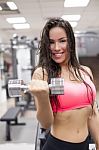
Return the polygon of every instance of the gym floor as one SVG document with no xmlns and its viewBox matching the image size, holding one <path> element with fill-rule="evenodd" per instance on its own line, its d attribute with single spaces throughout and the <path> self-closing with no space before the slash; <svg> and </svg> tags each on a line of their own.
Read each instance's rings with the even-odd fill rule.
<svg viewBox="0 0 99 150">
<path fill-rule="evenodd" d="M 36 111 L 34 110 L 26 110 L 23 115 L 19 114 L 18 119 L 19 122 L 25 122 L 26 124 L 27 125 L 19 126 L 11 126 L 11 139 L 12 139 L 11 141 L 7 141 L 5 140 L 6 138 L 6 123 L 0 121 L 0 145 L 0 150 L 4 150 L 2 149 L 3 145 L 11 144 L 9 145 L 14 144 L 20 144 L 24 146 L 24 142 L 25 143 L 25 147 L 26 147 L 26 143 L 27 144 L 32 147 L 32 150 L 33 150 L 33 145 L 35 144 L 36 134 L 37 128 Z M 0 117 L 6 112 L 8 108 L 16 106 L 15 105 L 15 99 L 13 98 L 11 98 L 6 101 L 1 103 L 0 106 Z M 8 148 L 6 149 L 8 150 Z"/>
</svg>

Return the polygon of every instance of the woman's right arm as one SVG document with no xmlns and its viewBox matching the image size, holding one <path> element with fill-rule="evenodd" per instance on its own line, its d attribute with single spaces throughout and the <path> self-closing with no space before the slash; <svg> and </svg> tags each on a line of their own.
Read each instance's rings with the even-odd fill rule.
<svg viewBox="0 0 99 150">
<path fill-rule="evenodd" d="M 94 101 L 93 110 L 92 108 L 92 113 L 88 120 L 88 125 L 90 133 L 93 138 L 94 141 L 96 145 L 96 150 L 99 150 L 99 112 L 95 102 Z"/>
<path fill-rule="evenodd" d="M 46 76 L 44 81 L 43 78 L 42 68 L 37 68 L 34 72 L 32 78 L 32 80 L 29 86 L 29 89 L 33 95 L 35 99 L 35 102 L 37 110 L 37 118 L 40 123 L 42 127 L 46 129 L 51 127 L 52 122 L 53 124 L 53 119 L 54 119 L 52 110 L 49 97 L 49 89 L 47 81 L 47 76 Z"/>
</svg>

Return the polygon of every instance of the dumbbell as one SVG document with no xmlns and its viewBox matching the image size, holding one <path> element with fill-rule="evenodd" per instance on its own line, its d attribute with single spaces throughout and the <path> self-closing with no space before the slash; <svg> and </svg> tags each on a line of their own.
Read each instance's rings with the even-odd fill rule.
<svg viewBox="0 0 99 150">
<path fill-rule="evenodd" d="M 8 92 L 10 97 L 21 97 L 22 96 L 22 92 L 26 93 L 28 90 L 29 92 L 28 85 L 24 84 L 24 81 L 19 79 L 12 79 L 8 81 Z M 51 78 L 51 81 L 49 85 L 50 93 L 52 95 L 63 95 L 64 93 L 64 79 L 62 78 Z"/>
</svg>

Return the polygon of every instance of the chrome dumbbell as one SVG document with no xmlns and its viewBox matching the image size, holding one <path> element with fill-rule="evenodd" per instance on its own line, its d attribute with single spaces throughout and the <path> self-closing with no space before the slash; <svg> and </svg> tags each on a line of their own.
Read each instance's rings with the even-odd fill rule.
<svg viewBox="0 0 99 150">
<path fill-rule="evenodd" d="M 28 85 L 24 84 L 23 80 L 17 79 L 11 79 L 13 80 L 9 80 L 8 83 L 8 92 L 10 97 L 18 97 L 22 96 L 22 92 L 26 93 L 28 90 L 29 92 Z M 53 95 L 63 95 L 64 93 L 64 79 L 62 78 L 51 78 L 51 83 L 49 84 L 50 94 Z"/>
</svg>

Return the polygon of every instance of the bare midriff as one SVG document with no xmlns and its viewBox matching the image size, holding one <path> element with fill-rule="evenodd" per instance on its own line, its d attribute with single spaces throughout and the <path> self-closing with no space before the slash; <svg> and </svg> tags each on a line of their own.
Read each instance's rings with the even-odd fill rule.
<svg viewBox="0 0 99 150">
<path fill-rule="evenodd" d="M 80 108 L 72 110 L 60 112 L 54 113 L 54 120 L 53 124 L 51 128 L 51 134 L 55 137 L 64 141 L 66 141 L 76 143 L 83 142 L 86 138 L 88 135 L 88 119 L 91 112 L 91 108 L 92 109 L 90 105 L 89 106 L 82 108 Z"/>
</svg>

